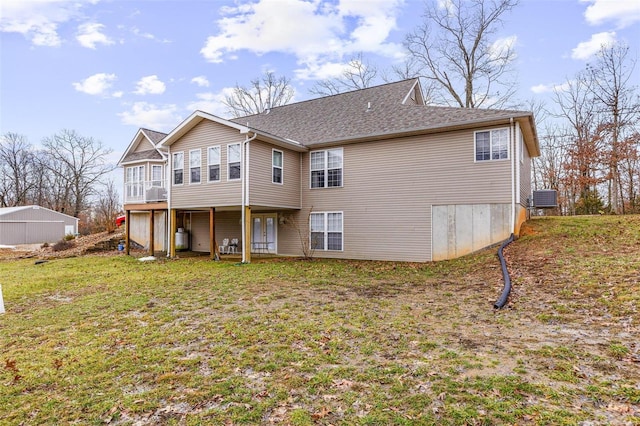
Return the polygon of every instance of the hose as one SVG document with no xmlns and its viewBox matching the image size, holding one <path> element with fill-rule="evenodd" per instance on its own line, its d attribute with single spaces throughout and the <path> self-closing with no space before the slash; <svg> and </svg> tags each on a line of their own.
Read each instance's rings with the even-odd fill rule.
<svg viewBox="0 0 640 426">
<path fill-rule="evenodd" d="M 514 234 L 512 233 L 510 237 L 506 241 L 502 243 L 497 253 L 501 263 L 504 285 L 503 291 L 499 299 L 493 305 L 495 309 L 501 309 L 507 302 L 512 286 L 510 277 L 507 268 L 503 253 L 503 249 L 512 242 L 514 241 Z"/>
</svg>

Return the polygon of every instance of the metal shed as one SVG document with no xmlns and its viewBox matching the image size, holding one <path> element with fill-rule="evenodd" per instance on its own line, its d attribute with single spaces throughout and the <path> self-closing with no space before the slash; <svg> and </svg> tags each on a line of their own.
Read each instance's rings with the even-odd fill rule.
<svg viewBox="0 0 640 426">
<path fill-rule="evenodd" d="M 78 219 L 74 217 L 42 207 L 34 205 L 26 206 L 0 208 L 0 244 L 5 245 L 34 244 L 60 241 L 66 234 L 71 234 L 75 235 L 78 231 Z"/>
</svg>

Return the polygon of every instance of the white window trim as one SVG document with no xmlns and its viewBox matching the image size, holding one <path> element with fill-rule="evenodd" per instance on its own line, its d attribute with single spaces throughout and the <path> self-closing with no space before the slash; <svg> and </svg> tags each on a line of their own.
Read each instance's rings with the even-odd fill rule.
<svg viewBox="0 0 640 426">
<path fill-rule="evenodd" d="M 184 185 L 185 179 L 184 167 L 185 163 L 184 155 L 184 151 L 181 151 L 177 152 L 173 152 L 171 158 L 171 180 L 172 186 L 180 186 Z M 181 154 L 182 154 L 182 167 L 180 168 L 175 168 L 174 159 L 176 155 Z M 182 183 L 176 184 L 175 181 L 175 171 L 177 170 L 182 170 Z"/>
<path fill-rule="evenodd" d="M 221 163 L 222 153 L 220 145 L 216 145 L 207 147 L 207 183 L 217 183 L 221 182 Z M 218 180 L 210 180 L 210 166 L 217 165 L 219 169 L 218 172 Z M 211 163 L 209 153 L 212 148 L 218 148 L 218 163 Z"/>
<path fill-rule="evenodd" d="M 242 178 L 242 155 L 240 155 L 240 159 L 238 161 L 234 161 L 233 163 L 230 160 L 230 147 L 232 146 L 236 146 L 236 145 L 240 148 L 239 153 L 243 146 L 239 143 L 233 143 L 227 145 L 227 181 L 240 181 Z M 240 165 L 240 177 L 238 178 L 233 178 L 235 179 L 230 178 L 230 164 L 239 163 Z"/>
<path fill-rule="evenodd" d="M 284 184 L 284 152 L 280 150 L 274 149 L 272 149 L 272 171 L 271 175 L 273 184 L 282 185 Z M 279 168 L 281 172 L 281 182 L 274 182 L 273 175 L 273 171 L 275 168 Z M 281 155 L 282 165 L 277 167 L 274 163 L 274 153 L 278 151 Z"/>
<path fill-rule="evenodd" d="M 324 252 L 344 252 L 344 211 L 314 211 L 310 212 L 309 219 L 309 246 L 312 250 Z M 340 214 L 342 219 L 340 232 L 341 236 L 341 249 L 339 250 L 329 249 L 328 246 L 328 218 L 329 214 Z M 324 249 L 316 249 L 312 248 L 311 227 L 311 216 L 314 214 L 323 214 L 324 218 L 324 240 L 323 245 Z"/>
<path fill-rule="evenodd" d="M 473 144 L 473 157 L 475 163 L 489 163 L 494 162 L 505 161 L 510 160 L 511 156 L 511 142 L 510 131 L 509 127 L 499 127 L 501 128 L 496 128 L 481 130 L 474 131 Z M 508 135 L 507 146 L 507 158 L 495 159 L 491 158 L 493 154 L 492 132 L 499 130 L 506 130 Z M 477 151 L 477 145 L 476 147 L 478 133 L 485 133 L 489 131 L 489 138 L 490 158 L 487 160 L 478 160 L 476 156 Z"/>
<path fill-rule="evenodd" d="M 189 151 L 189 184 L 192 185 L 198 185 L 202 183 L 202 153 L 200 148 L 196 149 L 194 149 Z M 200 170 L 200 180 L 197 182 L 192 182 L 191 178 L 192 178 L 191 174 L 192 168 L 199 168 Z M 195 167 L 191 167 L 191 160 L 193 153 L 198 153 L 198 154 L 200 158 L 199 165 Z"/>
<path fill-rule="evenodd" d="M 164 170 L 162 165 L 156 164 L 152 164 L 151 167 L 151 174 L 150 179 L 152 187 L 154 183 L 154 182 L 159 181 L 160 183 L 160 187 L 164 187 L 163 180 L 164 182 Z M 158 180 L 154 179 L 154 171 L 156 168 L 160 168 L 160 177 Z"/>
<path fill-rule="evenodd" d="M 322 189 L 340 188 L 344 187 L 344 150 L 341 146 L 340 148 L 329 148 L 322 150 L 317 150 L 309 152 L 309 188 L 313 190 Z M 341 177 L 341 182 L 340 186 L 328 186 L 328 169 L 329 171 L 328 162 L 329 164 L 328 156 L 329 151 L 341 151 L 341 156 L 342 160 L 341 169 L 342 170 Z M 318 187 L 312 187 L 312 174 L 311 161 L 312 153 L 323 152 L 324 154 L 324 186 Z"/>
</svg>

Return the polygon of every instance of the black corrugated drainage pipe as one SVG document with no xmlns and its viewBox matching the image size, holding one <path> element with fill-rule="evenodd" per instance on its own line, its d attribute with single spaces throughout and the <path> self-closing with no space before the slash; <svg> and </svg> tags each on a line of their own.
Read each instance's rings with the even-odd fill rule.
<svg viewBox="0 0 640 426">
<path fill-rule="evenodd" d="M 506 241 L 502 243 L 497 253 L 501 263 L 502 273 L 503 274 L 504 286 L 502 294 L 498 300 L 494 304 L 494 309 L 501 309 L 507 302 L 511 289 L 511 280 L 507 269 L 506 264 L 503 253 L 503 249 L 509 244 L 514 241 L 514 234 L 512 233 L 510 237 Z"/>
</svg>

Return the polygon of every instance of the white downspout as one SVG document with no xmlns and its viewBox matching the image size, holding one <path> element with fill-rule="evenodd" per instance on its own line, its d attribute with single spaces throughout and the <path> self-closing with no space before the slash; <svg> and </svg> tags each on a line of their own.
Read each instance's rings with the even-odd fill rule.
<svg viewBox="0 0 640 426">
<path fill-rule="evenodd" d="M 249 150 L 248 152 L 249 142 L 253 140 L 258 136 L 256 132 L 252 137 L 248 137 L 248 131 L 247 136 L 242 145 L 241 156 L 241 160 L 243 177 L 241 187 L 242 187 L 241 202 L 241 211 L 242 235 L 243 241 L 246 237 L 245 208 L 249 201 Z M 242 263 L 246 263 L 246 250 L 250 250 L 250 242 L 244 241 L 243 244 L 246 248 L 242 250 Z"/>
<path fill-rule="evenodd" d="M 171 200 L 172 176 L 172 164 L 171 149 L 169 145 L 167 156 L 168 156 L 167 163 L 168 166 L 165 170 L 165 182 L 167 186 L 167 213 L 166 211 L 167 219 L 166 217 L 167 229 L 166 236 L 167 240 L 166 243 L 167 253 L 166 257 L 169 258 L 171 254 L 171 246 L 170 248 L 171 240 L 172 225 L 171 218 Z"/>
<path fill-rule="evenodd" d="M 516 192 L 515 169 L 515 163 L 516 159 L 515 150 L 515 143 L 514 120 L 512 116 L 510 119 L 510 126 L 509 130 L 510 136 L 510 144 L 512 144 L 511 154 L 511 178 L 512 182 L 511 189 L 511 204 L 510 227 L 510 232 L 515 234 L 515 215 L 516 210 L 515 206 L 516 200 L 515 196 Z"/>
</svg>

